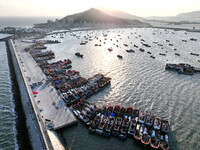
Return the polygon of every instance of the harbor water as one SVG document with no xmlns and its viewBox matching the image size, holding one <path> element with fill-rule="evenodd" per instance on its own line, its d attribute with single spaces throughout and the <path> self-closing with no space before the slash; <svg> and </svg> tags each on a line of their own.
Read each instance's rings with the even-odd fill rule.
<svg viewBox="0 0 200 150">
<path fill-rule="evenodd" d="M 175 150 L 187 150 L 191 149 L 200 150 L 200 102 L 199 104 L 200 94 L 199 90 L 200 84 L 200 75 L 198 72 L 192 76 L 185 75 L 170 71 L 165 70 L 165 63 L 188 63 L 196 67 L 200 67 L 199 56 L 190 55 L 190 53 L 200 53 L 199 49 L 200 45 L 200 33 L 159 29 L 140 29 L 133 28 L 129 29 L 116 29 L 88 31 L 81 31 L 63 34 L 64 35 L 57 34 L 47 36 L 45 39 L 58 40 L 62 43 L 47 45 L 48 49 L 54 51 L 56 58 L 50 61 L 51 62 L 59 60 L 63 60 L 68 58 L 72 60 L 72 69 L 78 70 L 83 77 L 91 77 L 97 73 L 102 73 L 112 78 L 111 85 L 89 98 L 88 101 L 96 103 L 100 107 L 103 105 L 109 106 L 118 104 L 127 107 L 131 105 L 134 108 L 142 109 L 155 115 L 168 120 L 170 124 L 169 139 L 170 149 Z M 78 125 L 63 129 L 62 134 L 69 147 L 73 150 L 86 150 L 90 149 L 107 150 L 115 150 L 130 149 L 138 150 L 146 148 L 141 143 L 129 138 L 125 141 L 121 141 L 116 137 L 107 138 L 89 133 L 87 127 L 80 122 Z M 80 45 L 81 42 L 86 40 L 84 36 L 90 39 L 86 45 Z M 74 55 L 77 51 L 84 55 L 82 59 Z M 133 49 L 135 53 L 126 53 L 127 49 Z M 146 43 L 152 47 L 146 47 L 141 43 Z M 124 59 L 119 59 L 116 55 L 122 55 Z M 107 50 L 110 46 L 114 50 L 110 52 Z M 143 48 L 146 52 L 141 52 L 139 48 Z M 198 39 L 196 41 L 189 40 L 192 38 Z M 165 56 L 159 55 L 159 53 L 165 53 Z M 101 46 L 93 46 L 96 44 L 101 44 Z M 104 38 L 103 34 L 108 34 Z M 181 54 L 179 57 L 175 53 Z M 138 45 L 137 49 L 134 45 Z M 125 43 L 129 46 L 124 46 Z M 149 56 L 154 56 L 154 59 Z"/>
</svg>

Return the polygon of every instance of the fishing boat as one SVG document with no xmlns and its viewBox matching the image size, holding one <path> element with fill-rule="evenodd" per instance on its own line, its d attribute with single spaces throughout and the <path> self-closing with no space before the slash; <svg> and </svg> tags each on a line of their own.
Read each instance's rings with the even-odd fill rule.
<svg viewBox="0 0 200 150">
<path fill-rule="evenodd" d="M 128 132 L 132 116 L 133 112 L 133 108 L 132 107 L 128 107 L 126 111 L 126 113 L 124 117 L 123 116 L 123 120 L 120 130 L 119 134 L 120 133 L 118 136 L 120 139 L 126 139 Z"/>
<path fill-rule="evenodd" d="M 161 132 L 162 132 L 167 134 L 169 130 L 169 124 L 167 120 L 161 120 Z"/>
<path fill-rule="evenodd" d="M 159 117 L 156 117 L 154 121 L 154 130 L 160 130 L 161 126 L 161 121 Z"/>
<path fill-rule="evenodd" d="M 118 137 L 118 138 L 123 140 L 126 139 L 128 130 L 129 128 L 130 123 L 131 119 L 131 116 L 127 115 L 125 115 L 125 116 L 122 123 Z"/>
<path fill-rule="evenodd" d="M 160 139 L 160 135 L 159 131 L 152 130 L 151 139 L 150 144 L 152 148 L 157 149 L 159 148 Z"/>
<path fill-rule="evenodd" d="M 147 113 L 146 116 L 145 121 L 145 125 L 149 127 L 151 127 L 152 126 L 154 122 L 154 118 L 155 118 L 151 113 Z"/>
<path fill-rule="evenodd" d="M 79 117 L 83 122 L 84 123 L 89 126 L 90 125 L 91 125 L 90 119 L 87 117 L 86 116 L 87 112 L 88 111 L 84 110 L 82 112 L 81 110 Z"/>
<path fill-rule="evenodd" d="M 90 127 L 88 128 L 90 132 L 94 133 L 99 123 L 100 123 L 101 117 L 102 114 L 100 113 L 98 113 L 92 122 Z"/>
<path fill-rule="evenodd" d="M 113 127 L 112 134 L 112 135 L 117 136 L 118 136 L 121 125 L 123 121 L 123 118 L 126 112 L 126 108 L 122 107 L 119 115 L 116 119 Z"/>
<path fill-rule="evenodd" d="M 75 55 L 82 58 L 84 56 L 78 52 L 76 53 L 75 54 Z"/>
<path fill-rule="evenodd" d="M 143 144 L 148 145 L 150 142 L 151 138 L 150 133 L 148 127 L 145 127 L 144 130 L 141 141 Z"/>
<path fill-rule="evenodd" d="M 134 138 L 137 140 L 141 140 L 143 133 L 144 124 L 137 124 L 135 133 L 134 134 Z"/>
<path fill-rule="evenodd" d="M 111 131 L 115 121 L 115 113 L 112 113 L 112 114 L 109 118 L 105 126 L 105 128 L 103 132 L 103 135 L 109 137 L 111 133 Z"/>
<path fill-rule="evenodd" d="M 123 56 L 119 55 L 117 55 L 118 58 L 123 59 Z"/>
<path fill-rule="evenodd" d="M 119 130 L 122 123 L 122 118 L 121 117 L 117 117 L 114 124 L 112 132 L 112 135 L 117 136 L 118 136 Z"/>
<path fill-rule="evenodd" d="M 107 109 L 106 115 L 104 116 L 110 117 L 111 113 L 112 115 L 113 110 L 113 106 L 109 106 Z"/>
<path fill-rule="evenodd" d="M 143 124 L 144 122 L 145 124 L 145 118 L 146 114 L 145 111 L 141 111 L 140 115 L 139 116 L 139 123 Z"/>
<path fill-rule="evenodd" d="M 133 110 L 133 115 L 132 113 L 133 117 L 138 117 L 139 119 L 139 110 L 137 108 Z"/>
<path fill-rule="evenodd" d="M 114 108 L 113 113 L 115 113 L 115 116 L 118 116 L 120 113 L 120 106 L 118 105 L 117 104 Z"/>
<path fill-rule="evenodd" d="M 103 130 L 108 120 L 108 117 L 106 116 L 101 116 L 101 119 L 99 124 L 96 130 L 96 132 L 99 136 L 100 135 L 103 133 Z"/>
<path fill-rule="evenodd" d="M 169 149 L 168 136 L 166 133 L 165 135 L 161 134 L 160 138 L 160 142 L 159 145 L 162 150 L 168 150 Z"/>
<path fill-rule="evenodd" d="M 102 115 L 106 115 L 105 114 L 107 110 L 107 108 L 108 107 L 104 106 L 98 109 L 99 113 L 101 113 Z"/>
</svg>

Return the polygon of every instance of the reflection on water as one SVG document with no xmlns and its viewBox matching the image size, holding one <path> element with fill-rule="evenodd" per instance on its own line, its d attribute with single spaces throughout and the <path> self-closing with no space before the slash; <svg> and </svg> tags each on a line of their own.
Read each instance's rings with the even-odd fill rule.
<svg viewBox="0 0 200 150">
<path fill-rule="evenodd" d="M 98 106 L 119 104 L 123 106 L 127 106 L 131 105 L 140 109 L 145 108 L 145 110 L 153 113 L 170 121 L 170 127 L 169 140 L 171 149 L 200 149 L 200 145 L 199 141 L 200 137 L 200 116 L 199 103 L 200 95 L 199 91 L 200 81 L 200 74 L 195 74 L 192 76 L 181 75 L 170 71 L 165 71 L 165 64 L 169 62 L 173 63 L 177 63 L 181 62 L 188 63 L 197 67 L 200 66 L 198 62 L 199 57 L 190 55 L 191 52 L 200 53 L 199 49 L 200 45 L 200 33 L 191 33 L 183 31 L 177 31 L 158 29 L 114 29 L 110 30 L 85 31 L 73 33 L 81 37 L 78 39 L 67 32 L 63 39 L 59 39 L 60 35 L 53 35 L 62 42 L 61 44 L 47 45 L 49 49 L 54 50 L 57 57 L 51 61 L 61 60 L 68 58 L 72 60 L 73 69 L 80 71 L 81 75 L 85 77 L 90 77 L 97 73 L 102 73 L 112 78 L 111 85 L 107 87 L 98 93 L 91 97 L 88 101 L 95 102 Z M 68 144 L 73 150 L 84 149 L 145 149 L 140 143 L 136 143 L 133 139 L 128 139 L 124 142 L 114 137 L 107 138 L 89 134 L 87 129 L 83 124 L 79 123 L 78 125 L 73 127 L 64 129 L 63 134 Z M 88 36 L 91 36 L 92 41 L 85 45 L 80 45 L 80 41 L 85 41 L 84 36 Z M 75 52 L 79 52 L 84 55 L 83 59 L 79 58 L 74 55 Z M 136 53 L 127 53 L 126 49 L 133 49 Z M 149 44 L 151 47 L 144 47 L 141 42 Z M 117 58 L 118 53 L 123 56 L 122 60 Z M 190 38 L 197 38 L 197 42 L 191 41 Z M 108 34 L 106 41 L 102 33 Z M 114 50 L 110 52 L 107 50 L 110 46 Z M 56 39 L 49 35 L 46 39 Z M 141 52 L 139 48 L 144 48 L 145 52 Z M 166 56 L 158 55 L 165 52 Z M 93 46 L 100 43 L 103 46 Z M 176 57 L 175 52 L 181 55 Z M 128 48 L 123 45 L 128 43 Z M 151 55 L 155 57 L 155 59 L 150 58 Z M 134 45 L 138 45 L 137 49 Z M 167 39 L 171 42 L 166 42 Z M 173 46 L 168 45 L 173 43 Z M 151 54 L 146 53 L 149 51 Z M 186 42 L 181 41 L 186 40 Z M 159 46 L 159 44 L 164 46 Z"/>
</svg>

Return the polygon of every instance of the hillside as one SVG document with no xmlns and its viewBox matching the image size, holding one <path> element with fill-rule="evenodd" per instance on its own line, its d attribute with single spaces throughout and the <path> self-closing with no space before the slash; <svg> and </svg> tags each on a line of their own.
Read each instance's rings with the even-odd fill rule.
<svg viewBox="0 0 200 150">
<path fill-rule="evenodd" d="M 114 27 L 137 27 L 147 27 L 150 25 L 136 19 L 135 18 L 135 17 L 121 12 L 121 16 L 127 16 L 127 18 L 125 19 L 120 18 L 109 15 L 97 9 L 92 8 L 88 10 L 83 12 L 71 15 L 69 15 L 59 20 L 54 21 L 56 22 L 50 21 L 47 22 L 49 23 L 41 24 L 37 24 L 36 23 L 35 28 L 45 28 L 49 27 L 58 28 L 79 27 L 90 27 L 94 25 L 101 26 L 103 27 L 104 25 L 109 24 Z M 133 19 L 130 19 L 131 18 Z"/>
<path fill-rule="evenodd" d="M 126 25 L 124 24 L 129 24 L 128 21 L 108 15 L 99 10 L 92 8 L 88 10 L 81 13 L 79 13 L 67 16 L 60 20 L 61 21 L 63 21 L 68 22 L 68 18 L 73 18 L 75 24 L 76 23 L 80 23 L 86 21 L 88 23 L 108 23 L 121 24 Z"/>
<path fill-rule="evenodd" d="M 111 9 L 109 9 L 99 8 L 99 10 L 111 16 L 124 19 L 139 20 L 144 20 L 144 18 L 129 14 L 130 13 L 123 12 L 119 10 Z"/>
</svg>

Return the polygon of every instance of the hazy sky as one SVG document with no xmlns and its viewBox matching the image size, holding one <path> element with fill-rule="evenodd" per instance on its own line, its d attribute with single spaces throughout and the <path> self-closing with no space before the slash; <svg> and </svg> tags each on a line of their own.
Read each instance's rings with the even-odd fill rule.
<svg viewBox="0 0 200 150">
<path fill-rule="evenodd" d="M 173 16 L 179 14 L 177 13 L 186 12 L 200 10 L 200 0 L 0 0 L 0 16 L 64 16 L 75 13 L 84 11 L 90 8 L 95 8 L 99 7 L 117 9 L 134 15 L 143 16 Z"/>
</svg>

